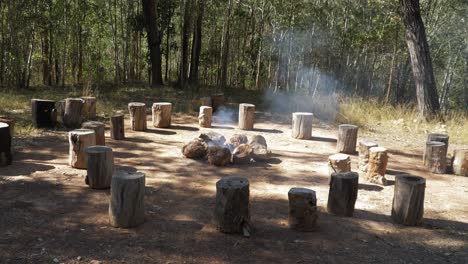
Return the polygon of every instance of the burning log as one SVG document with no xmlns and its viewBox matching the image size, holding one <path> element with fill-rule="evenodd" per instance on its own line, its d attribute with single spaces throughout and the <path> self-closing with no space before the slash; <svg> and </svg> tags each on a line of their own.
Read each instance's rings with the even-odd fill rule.
<svg viewBox="0 0 468 264">
<path fill-rule="evenodd" d="M 82 114 L 83 120 L 92 120 L 96 119 L 96 97 L 82 97 L 81 99 L 85 100 L 84 101 L 83 109 Z"/>
<path fill-rule="evenodd" d="M 229 149 L 218 145 L 213 145 L 215 146 L 209 146 L 208 148 L 207 155 L 208 163 L 212 165 L 219 166 L 224 166 L 230 162 L 231 160 L 231 153 Z"/>
<path fill-rule="evenodd" d="M 152 107 L 152 116 L 153 126 L 157 128 L 166 128 L 170 127 L 171 123 L 172 105 L 171 103 L 165 102 L 162 102 L 158 103 L 154 103 Z"/>
<path fill-rule="evenodd" d="M 255 106 L 256 105 L 243 103 L 239 105 L 239 129 L 246 130 L 253 130 L 254 126 L 255 116 Z"/>
<path fill-rule="evenodd" d="M 211 128 L 212 122 L 212 107 L 208 106 L 201 106 L 198 118 L 199 122 L 199 126 L 203 128 Z"/>
<path fill-rule="evenodd" d="M 350 154 L 354 154 L 356 151 L 356 146 L 358 131 L 358 127 L 354 125 L 344 124 L 339 126 L 337 145 L 336 144 L 337 150 L 337 152 L 341 153 Z"/>
<path fill-rule="evenodd" d="M 82 122 L 82 113 L 84 105 L 84 100 L 80 98 L 67 98 L 65 101 L 65 109 L 63 118 L 63 122 L 66 127 L 71 128 L 77 128 L 81 126 Z"/>
<path fill-rule="evenodd" d="M 391 216 L 394 221 L 400 224 L 412 226 L 420 225 L 422 222 L 424 211 L 424 201 L 426 181 L 424 178 L 415 176 L 405 175 L 396 176 L 394 191 L 394 197 L 393 199 Z"/>
<path fill-rule="evenodd" d="M 111 138 L 117 140 L 121 140 L 125 138 L 124 119 L 124 115 L 122 114 L 118 115 L 115 115 L 110 118 L 110 128 Z"/>
<path fill-rule="evenodd" d="M 313 114 L 311 113 L 301 112 L 297 112 L 292 114 L 292 137 L 298 139 L 311 139 L 312 137 L 312 128 Z"/>
<path fill-rule="evenodd" d="M 382 147 L 373 147 L 369 149 L 369 160 L 368 165 L 367 178 L 370 182 L 378 184 L 385 186 L 387 185 L 387 181 L 385 177 L 386 167 L 387 167 L 388 159 L 387 149 Z"/>
<path fill-rule="evenodd" d="M 199 135 L 199 137 L 209 145 L 214 145 L 223 146 L 226 141 L 226 138 L 222 135 L 216 132 L 204 132 Z"/>
<path fill-rule="evenodd" d="M 188 158 L 195 159 L 202 159 L 206 157 L 208 149 L 208 146 L 206 142 L 199 138 L 195 138 L 185 145 L 183 146 L 182 151 L 183 155 Z"/>
<path fill-rule="evenodd" d="M 218 230 L 225 233 L 242 233 L 246 236 L 250 236 L 250 223 L 249 200 L 249 182 L 246 178 L 236 177 L 224 177 L 216 183 L 216 191 L 215 218 L 215 222 Z"/>
<path fill-rule="evenodd" d="M 253 152 L 252 156 L 254 160 L 259 161 L 265 161 L 269 159 L 271 154 L 271 152 L 268 148 L 266 140 L 263 136 L 259 135 L 254 135 L 249 142 L 249 144 L 252 148 Z"/>
<path fill-rule="evenodd" d="M 86 152 L 88 156 L 87 163 L 87 174 L 85 182 L 87 184 L 94 189 L 106 189 L 110 187 L 111 181 L 114 171 L 114 161 L 112 148 L 104 146 L 92 146 L 87 148 Z"/>
<path fill-rule="evenodd" d="M 89 121 L 84 123 L 83 122 L 82 128 L 85 129 L 90 129 L 95 131 L 96 139 L 96 145 L 106 146 L 105 145 L 105 124 L 101 122 L 93 121 Z"/>
<path fill-rule="evenodd" d="M 10 128 L 8 124 L 3 122 L 0 122 L 0 166 L 6 166 L 11 164 L 12 162 L 11 139 L 11 135 Z"/>
<path fill-rule="evenodd" d="M 53 109 L 55 109 L 55 102 L 50 100 L 35 99 L 31 99 L 31 106 L 32 120 L 35 127 L 53 127 L 55 124 L 52 113 Z"/>
<path fill-rule="evenodd" d="M 329 159 L 329 174 L 335 173 L 350 172 L 351 170 L 351 160 L 349 155 L 339 153 L 341 154 L 335 154 L 330 156 Z"/>
<path fill-rule="evenodd" d="M 434 141 L 426 142 L 425 158 L 425 162 L 424 162 L 426 166 L 430 171 L 434 173 L 441 174 L 446 173 L 447 167 L 447 161 L 446 154 L 447 148 L 445 142 Z"/>
<path fill-rule="evenodd" d="M 468 148 L 466 149 L 458 149 L 454 151 L 453 166 L 453 168 L 454 174 L 462 176 L 468 176 Z"/>
<path fill-rule="evenodd" d="M 295 230 L 302 231 L 312 231 L 316 229 L 317 220 L 318 216 L 316 195 L 315 191 L 309 189 L 303 188 L 291 188 L 288 193 L 289 205 L 289 212 L 288 223 L 290 228 Z"/>
<path fill-rule="evenodd" d="M 358 173 L 354 172 L 347 172 L 343 173 L 334 173 L 331 175 L 329 195 L 328 198 L 327 211 L 332 214 L 351 217 L 354 212 L 354 208 L 357 197 L 358 189 L 358 181 L 359 177 Z"/>
<path fill-rule="evenodd" d="M 367 172 L 369 159 L 369 149 L 373 147 L 377 147 L 378 145 L 379 144 L 369 141 L 365 140 L 361 140 L 359 143 L 359 160 L 358 162 L 359 170 L 363 172 Z"/>
<path fill-rule="evenodd" d="M 253 151 L 252 147 L 248 144 L 241 144 L 237 146 L 232 153 L 232 163 L 237 164 L 246 164 L 251 162 Z"/>
<path fill-rule="evenodd" d="M 128 228 L 138 226 L 144 222 L 144 204 L 145 182 L 145 174 L 140 172 L 117 171 L 112 178 L 111 187 L 111 194 L 109 206 L 109 217 L 111 226 L 116 227 Z"/>
<path fill-rule="evenodd" d="M 88 158 L 86 153 L 86 149 L 91 146 L 94 146 L 96 141 L 95 132 L 89 129 L 78 129 L 69 132 L 69 165 L 74 168 L 83 169 L 87 169 L 87 160 Z"/>
<path fill-rule="evenodd" d="M 131 126 L 132 130 L 137 131 L 144 131 L 147 129 L 146 110 L 146 105 L 143 103 L 136 102 L 132 102 L 128 104 L 128 108 L 130 115 Z"/>
</svg>

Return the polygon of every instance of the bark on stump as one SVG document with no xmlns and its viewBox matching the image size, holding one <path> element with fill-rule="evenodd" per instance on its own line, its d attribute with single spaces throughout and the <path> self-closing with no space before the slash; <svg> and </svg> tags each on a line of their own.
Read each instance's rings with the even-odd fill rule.
<svg viewBox="0 0 468 264">
<path fill-rule="evenodd" d="M 295 230 L 302 231 L 312 231 L 316 229 L 317 219 L 318 218 L 317 205 L 316 193 L 312 190 L 304 188 L 291 188 L 288 193 L 289 205 L 289 212 L 288 223 L 290 228 Z"/>
<path fill-rule="evenodd" d="M 329 174 L 335 173 L 350 172 L 351 170 L 351 159 L 349 155 L 339 153 L 341 154 L 335 154 L 330 156 L 329 159 Z"/>
<path fill-rule="evenodd" d="M 152 107 L 152 116 L 153 126 L 157 128 L 168 128 L 171 126 L 172 104 L 167 102 L 157 102 L 159 103 L 154 103 Z"/>
<path fill-rule="evenodd" d="M 253 130 L 254 126 L 255 118 L 255 105 L 251 104 L 241 103 L 243 104 L 239 104 L 239 129 L 246 130 Z"/>
<path fill-rule="evenodd" d="M 10 128 L 8 124 L 3 122 L 0 122 L 0 166 L 7 166 L 11 164 L 12 162 L 11 140 Z"/>
<path fill-rule="evenodd" d="M 87 174 L 85 182 L 90 187 L 94 189 L 106 189 L 110 187 L 111 181 L 114 171 L 114 158 L 112 148 L 104 146 L 92 146 L 87 148 L 86 152 L 88 156 L 87 165 Z"/>
<path fill-rule="evenodd" d="M 201 97 L 200 100 L 200 106 L 205 106 L 212 107 L 212 102 L 211 97 Z"/>
<path fill-rule="evenodd" d="M 33 123 L 35 127 L 52 127 L 56 124 L 55 123 L 53 119 L 53 110 L 55 107 L 55 102 L 50 100 L 35 99 L 31 99 L 31 110 Z"/>
<path fill-rule="evenodd" d="M 346 216 L 351 217 L 354 212 L 354 208 L 357 197 L 358 189 L 358 181 L 359 177 L 358 173 L 354 172 L 347 172 L 343 173 L 332 173 L 330 183 L 330 188 L 328 198 L 327 211 L 332 214 L 342 216 Z"/>
<path fill-rule="evenodd" d="M 312 113 L 302 112 L 297 112 L 292 114 L 292 137 L 298 139 L 303 139 L 307 140 L 312 138 L 312 129 L 313 115 Z"/>
<path fill-rule="evenodd" d="M 442 142 L 446 144 L 446 150 L 445 155 L 447 155 L 447 152 L 449 144 L 449 136 L 446 134 L 433 133 L 429 133 L 427 137 L 427 142 L 433 141 Z"/>
<path fill-rule="evenodd" d="M 86 129 L 78 129 L 69 132 L 69 165 L 74 168 L 83 169 L 87 169 L 87 158 L 86 149 L 91 146 L 95 146 L 96 139 L 94 130 Z"/>
<path fill-rule="evenodd" d="M 12 137 L 14 136 L 14 132 L 15 120 L 11 118 L 10 118 L 7 116 L 0 116 L 0 122 L 8 124 L 10 131 L 10 136 Z"/>
<path fill-rule="evenodd" d="M 430 141 L 426 143 L 425 160 L 425 164 L 428 169 L 433 173 L 442 174 L 446 173 L 447 167 L 447 162 L 446 153 L 447 149 L 445 143 L 436 141 Z"/>
<path fill-rule="evenodd" d="M 250 228 L 249 223 L 250 223 L 249 200 L 249 182 L 246 178 L 238 177 L 226 177 L 219 180 L 216 184 L 215 222 L 219 231 L 226 233 L 242 233 L 246 236 L 250 236 Z"/>
<path fill-rule="evenodd" d="M 83 120 L 92 120 L 96 119 L 96 106 L 97 100 L 96 102 L 96 97 L 82 97 L 82 98 L 84 101 L 83 110 L 82 114 Z"/>
<path fill-rule="evenodd" d="M 424 178 L 415 176 L 405 175 L 396 176 L 391 216 L 394 221 L 400 224 L 414 226 L 422 224 L 424 209 L 424 201 L 426 181 Z"/>
<path fill-rule="evenodd" d="M 129 114 L 130 112 L 131 129 L 135 131 L 144 131 L 147 129 L 146 110 L 146 105 L 143 103 L 136 102 L 132 102 L 128 104 Z"/>
<path fill-rule="evenodd" d="M 125 138 L 124 119 L 124 115 L 122 114 L 120 115 L 115 115 L 110 118 L 110 130 L 111 138 L 117 140 L 122 140 Z"/>
<path fill-rule="evenodd" d="M 453 168 L 454 174 L 462 176 L 468 176 L 468 149 L 458 149 L 454 151 L 453 166 Z"/>
<path fill-rule="evenodd" d="M 84 105 L 84 100 L 80 98 L 67 98 L 65 101 L 65 109 L 63 118 L 63 122 L 66 127 L 71 128 L 77 128 L 81 126 L 82 122 L 82 113 Z"/>
<path fill-rule="evenodd" d="M 112 178 L 111 187 L 111 194 L 109 206 L 109 214 L 110 224 L 114 227 L 120 227 L 125 228 L 136 227 L 144 222 L 144 204 L 145 182 L 145 174 L 140 172 L 131 172 L 118 170 Z"/>
<path fill-rule="evenodd" d="M 215 94 L 211 96 L 211 105 L 213 109 L 213 112 L 216 112 L 220 107 L 224 106 L 225 102 L 225 98 L 224 94 Z"/>
<path fill-rule="evenodd" d="M 356 147 L 358 131 L 358 127 L 354 125 L 344 124 L 339 126 L 337 145 L 337 152 L 339 153 L 354 154 L 356 151 Z"/>
<path fill-rule="evenodd" d="M 201 159 L 205 158 L 207 154 L 208 146 L 206 142 L 199 138 L 195 138 L 185 145 L 183 146 L 182 151 L 183 155 L 188 158 L 195 159 Z"/>
<path fill-rule="evenodd" d="M 198 118 L 199 122 L 199 126 L 203 128 L 211 128 L 212 122 L 212 107 L 208 106 L 201 106 L 200 109 Z"/>
<path fill-rule="evenodd" d="M 382 147 L 373 147 L 369 149 L 369 157 L 368 168 L 366 176 L 370 182 L 386 186 L 387 185 L 387 181 L 385 177 L 386 170 L 388 162 L 388 156 L 387 149 Z"/>
<path fill-rule="evenodd" d="M 55 103 L 55 114 L 56 120 L 54 120 L 58 123 L 63 124 L 64 122 L 65 104 L 65 100 L 60 100 Z"/>
<path fill-rule="evenodd" d="M 369 149 L 373 147 L 377 147 L 378 145 L 377 143 L 365 140 L 361 140 L 363 141 L 359 141 L 359 145 L 358 150 L 359 148 L 358 166 L 359 170 L 363 172 L 367 172 L 368 168 L 369 156 Z"/>
<path fill-rule="evenodd" d="M 96 145 L 100 145 L 105 146 L 105 124 L 101 122 L 93 121 L 83 122 L 82 127 L 84 129 L 90 129 L 95 131 L 96 139 Z"/>
</svg>

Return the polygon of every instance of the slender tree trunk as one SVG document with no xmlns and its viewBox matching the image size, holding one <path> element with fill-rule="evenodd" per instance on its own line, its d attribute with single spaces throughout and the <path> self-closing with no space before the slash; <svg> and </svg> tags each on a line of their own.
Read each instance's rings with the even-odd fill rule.
<svg viewBox="0 0 468 264">
<path fill-rule="evenodd" d="M 181 59 L 179 77 L 179 84 L 182 89 L 185 88 L 186 82 L 188 77 L 189 47 L 189 43 L 191 23 L 191 0 L 183 0 L 183 6 L 184 10 L 183 15 L 183 19 L 181 33 Z"/>
<path fill-rule="evenodd" d="M 190 74 L 189 81 L 191 85 L 197 85 L 198 83 L 199 62 L 202 43 L 202 28 L 203 24 L 204 6 L 204 0 L 198 0 L 198 11 L 196 25 L 194 29 L 194 32 L 192 46 L 192 53 L 190 70 Z"/>
<path fill-rule="evenodd" d="M 162 72 L 162 67 L 161 65 L 162 59 L 160 47 L 161 40 L 160 35 L 156 22 L 156 7 L 155 0 L 142 0 L 143 13 L 144 13 L 147 35 L 148 48 L 150 53 L 151 71 L 151 85 L 152 87 L 163 85 Z"/>
<path fill-rule="evenodd" d="M 220 87 L 225 88 L 227 84 L 228 64 L 229 51 L 230 39 L 230 32 L 231 14 L 232 12 L 233 0 L 229 0 L 228 6 L 225 17 L 223 33 L 222 41 L 221 54 L 221 74 Z"/>
</svg>

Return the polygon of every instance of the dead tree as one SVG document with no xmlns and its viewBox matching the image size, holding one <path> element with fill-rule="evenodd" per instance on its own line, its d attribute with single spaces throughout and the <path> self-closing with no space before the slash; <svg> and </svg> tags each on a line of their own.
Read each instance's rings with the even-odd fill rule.
<svg viewBox="0 0 468 264">
<path fill-rule="evenodd" d="M 90 129 L 95 131 L 96 139 L 96 145 L 106 146 L 105 145 L 105 124 L 101 122 L 95 121 L 87 121 L 82 124 L 82 128 L 85 129 Z"/>
<path fill-rule="evenodd" d="M 152 116 L 153 126 L 157 128 L 167 128 L 171 126 L 172 104 L 167 102 L 161 102 L 157 103 L 154 103 L 152 107 Z"/>
<path fill-rule="evenodd" d="M 246 178 L 238 177 L 224 177 L 216 183 L 216 193 L 215 216 L 215 220 L 218 230 L 225 233 L 242 233 L 246 236 L 250 236 L 250 223 L 249 200 L 249 182 Z"/>
<path fill-rule="evenodd" d="M 112 148 L 104 146 L 92 146 L 87 148 L 86 152 L 88 156 L 87 161 L 87 174 L 85 182 L 93 189 L 105 189 L 110 188 L 111 181 L 114 171 L 114 160 Z"/>
<path fill-rule="evenodd" d="M 239 129 L 244 130 L 253 130 L 254 126 L 255 118 L 255 106 L 256 105 L 243 103 L 239 105 Z"/>
<path fill-rule="evenodd" d="M 369 159 L 369 149 L 373 147 L 377 147 L 378 145 L 379 144 L 370 141 L 364 140 L 360 140 L 358 146 L 359 144 L 359 155 L 358 164 L 359 170 L 363 172 L 367 172 Z"/>
<path fill-rule="evenodd" d="M 318 216 L 316 195 L 315 191 L 309 189 L 303 188 L 291 188 L 288 193 L 289 205 L 289 211 L 288 224 L 290 228 L 295 230 L 302 231 L 312 231 L 316 229 L 317 220 Z"/>
<path fill-rule="evenodd" d="M 349 155 L 339 153 L 341 154 L 335 154 L 330 156 L 328 165 L 329 169 L 329 174 L 335 173 L 350 172 L 351 170 L 351 159 Z"/>
<path fill-rule="evenodd" d="M 35 127 L 52 127 L 56 124 L 55 123 L 53 119 L 53 109 L 55 109 L 55 102 L 50 100 L 35 99 L 31 99 L 31 106 L 32 120 Z"/>
<path fill-rule="evenodd" d="M 344 124 L 339 126 L 338 137 L 336 148 L 338 153 L 354 154 L 356 151 L 356 147 L 358 132 L 358 127 L 354 125 Z"/>
<path fill-rule="evenodd" d="M 144 212 L 145 174 L 140 172 L 133 172 L 118 170 L 112 178 L 111 185 L 111 194 L 109 206 L 109 214 L 110 224 L 114 227 L 120 227 L 125 228 L 136 227 L 144 222 Z"/>
<path fill-rule="evenodd" d="M 405 175 L 398 175 L 395 180 L 394 195 L 391 216 L 394 221 L 400 224 L 412 226 L 420 225 L 422 222 L 424 210 L 424 201 L 426 181 L 424 178 L 415 176 Z"/>
<path fill-rule="evenodd" d="M 65 101 L 65 109 L 63 119 L 64 125 L 69 128 L 77 128 L 81 126 L 82 122 L 82 113 L 84 105 L 84 100 L 80 98 L 67 98 Z"/>
<path fill-rule="evenodd" d="M 125 137 L 124 119 L 124 115 L 122 114 L 118 115 L 115 115 L 110 118 L 110 130 L 111 138 L 117 140 L 123 140 Z"/>
<path fill-rule="evenodd" d="M 201 106 L 200 109 L 198 118 L 199 122 L 199 126 L 203 128 L 211 128 L 212 122 L 212 107 L 208 106 Z"/>
<path fill-rule="evenodd" d="M 87 169 L 87 159 L 86 148 L 90 147 L 95 145 L 96 137 L 95 139 L 95 134 L 94 130 L 86 129 L 78 129 L 69 132 L 69 165 L 74 168 L 83 169 Z"/>
<path fill-rule="evenodd" d="M 366 176 L 368 181 L 378 184 L 386 186 L 387 185 L 387 181 L 385 177 L 386 170 L 388 162 L 388 158 L 387 149 L 382 147 L 373 147 L 369 149 L 369 157 L 368 168 Z"/>
<path fill-rule="evenodd" d="M 313 114 L 311 113 L 301 112 L 297 112 L 292 114 L 292 137 L 298 139 L 303 139 L 307 140 L 312 138 L 312 130 Z"/>
<path fill-rule="evenodd" d="M 12 162 L 11 138 L 10 129 L 8 123 L 0 122 L 0 166 L 6 166 L 11 164 Z"/>
<path fill-rule="evenodd" d="M 426 142 L 426 146 L 424 158 L 425 158 L 424 163 L 427 168 L 433 173 L 442 174 L 446 173 L 447 167 L 447 160 L 446 153 L 447 149 L 445 143 L 436 141 L 430 141 Z"/>
<path fill-rule="evenodd" d="M 95 120 L 96 118 L 96 106 L 97 100 L 96 102 L 96 97 L 82 97 L 83 101 L 84 99 L 84 104 L 82 114 L 83 120 Z"/>
<path fill-rule="evenodd" d="M 144 131 L 147 129 L 146 114 L 146 105 L 143 103 L 136 102 L 132 102 L 128 104 L 129 114 L 130 112 L 131 129 L 135 131 Z"/>
<path fill-rule="evenodd" d="M 329 213 L 341 216 L 351 217 L 354 212 L 354 208 L 357 197 L 358 189 L 358 181 L 359 177 L 358 173 L 354 172 L 346 172 L 344 173 L 332 173 L 330 181 L 330 188 L 328 197 L 327 210 Z"/>
<path fill-rule="evenodd" d="M 453 166 L 453 170 L 456 175 L 464 176 L 468 176 L 468 148 L 466 149 L 458 149 L 454 151 Z"/>
</svg>

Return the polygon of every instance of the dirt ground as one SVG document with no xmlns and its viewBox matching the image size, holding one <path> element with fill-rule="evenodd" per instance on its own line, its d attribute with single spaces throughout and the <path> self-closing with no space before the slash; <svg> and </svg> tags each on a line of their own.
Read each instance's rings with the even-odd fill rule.
<svg viewBox="0 0 468 264">
<path fill-rule="evenodd" d="M 372 139 L 389 149 L 390 157 L 387 177 L 391 184 L 385 187 L 367 183 L 361 178 L 355 214 L 350 218 L 332 216 L 326 212 L 328 189 L 327 157 L 335 152 L 336 127 L 315 123 L 312 140 L 291 140 L 289 122 L 280 122 L 260 113 L 255 131 L 241 132 L 249 135 L 260 134 L 266 137 L 273 156 L 269 162 L 213 168 L 204 162 L 184 158 L 181 153 L 182 145 L 200 133 L 196 119 L 190 116 L 179 115 L 173 119 L 173 126 L 169 129 L 154 129 L 148 117 L 148 132 L 131 132 L 126 119 L 126 140 L 115 141 L 107 137 L 107 145 L 114 149 L 116 166 L 121 169 L 136 170 L 146 173 L 146 222 L 137 228 L 121 229 L 110 227 L 108 223 L 108 190 L 92 190 L 84 184 L 85 171 L 68 167 L 68 140 L 66 131 L 45 131 L 42 136 L 17 140 L 13 165 L 0 169 L 0 263 L 468 263 L 468 177 L 430 174 L 420 163 L 424 138 L 415 136 L 403 139 L 401 135 L 360 133 L 360 138 Z M 212 224 L 216 180 L 230 175 L 247 177 L 250 182 L 250 201 L 253 231 L 251 238 L 219 233 Z M 393 223 L 390 217 L 395 174 L 408 173 L 425 177 L 427 181 L 425 204 L 424 223 L 421 227 L 405 227 Z M 287 226 L 288 203 L 287 192 L 292 187 L 306 187 L 316 191 L 320 213 L 318 231 L 303 233 L 290 230 Z M 213 130 L 222 133 L 227 137 L 238 132 L 234 124 L 218 125 Z M 357 156 L 352 156 L 353 170 L 357 169 Z"/>
</svg>

